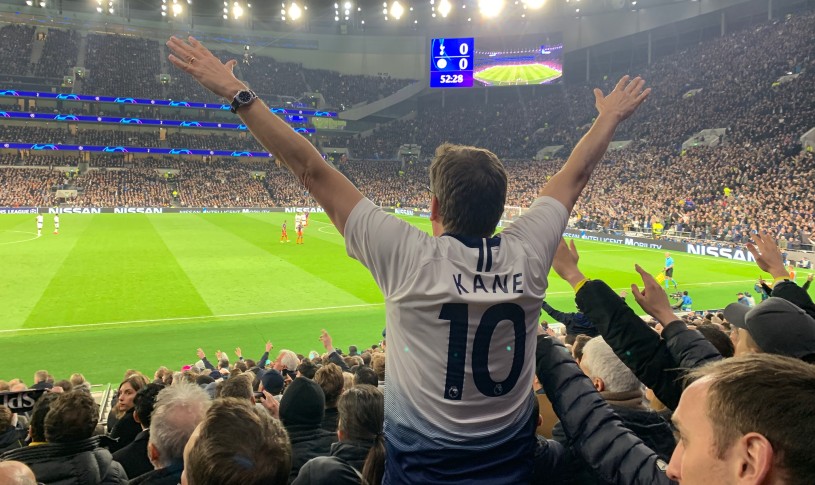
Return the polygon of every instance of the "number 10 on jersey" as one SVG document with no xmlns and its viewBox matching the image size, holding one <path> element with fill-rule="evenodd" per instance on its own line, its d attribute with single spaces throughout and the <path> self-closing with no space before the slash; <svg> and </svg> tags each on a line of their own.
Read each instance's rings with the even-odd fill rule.
<svg viewBox="0 0 815 485">
<path fill-rule="evenodd" d="M 472 349 L 467 349 L 469 326 L 469 305 L 461 303 L 447 303 L 442 306 L 438 319 L 450 322 L 447 363 L 444 393 L 444 398 L 450 400 L 461 400 L 465 378 L 466 354 L 471 351 L 472 374 L 475 386 L 480 393 L 488 397 L 497 397 L 509 393 L 517 383 L 522 371 L 524 362 L 526 333 L 524 311 L 519 305 L 512 303 L 502 303 L 491 306 L 482 314 L 476 328 Z M 512 365 L 509 373 L 503 381 L 495 381 L 490 374 L 489 367 L 490 349 L 495 330 L 501 321 L 508 321 L 512 323 L 514 334 L 514 348 L 506 348 L 512 352 Z"/>
</svg>

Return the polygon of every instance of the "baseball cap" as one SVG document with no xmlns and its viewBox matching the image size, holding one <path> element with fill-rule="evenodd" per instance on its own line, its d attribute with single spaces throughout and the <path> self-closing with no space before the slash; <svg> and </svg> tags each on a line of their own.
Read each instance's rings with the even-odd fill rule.
<svg viewBox="0 0 815 485">
<path fill-rule="evenodd" d="M 752 308 L 738 303 L 732 303 L 727 306 L 724 311 L 725 318 L 734 326 L 747 330 L 760 349 L 764 352 L 798 358 L 803 358 L 811 354 L 815 354 L 815 320 L 799 307 L 789 301 L 776 297 L 771 297 Z"/>
</svg>

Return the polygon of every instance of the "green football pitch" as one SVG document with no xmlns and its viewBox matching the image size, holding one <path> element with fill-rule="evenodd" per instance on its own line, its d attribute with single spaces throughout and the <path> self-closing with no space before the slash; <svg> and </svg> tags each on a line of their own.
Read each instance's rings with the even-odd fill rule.
<svg viewBox="0 0 815 485">
<path fill-rule="evenodd" d="M 34 215 L 7 215 L 0 217 L 0 335 L 5 361 L 1 379 L 19 377 L 29 384 L 36 369 L 48 369 L 58 380 L 80 371 L 93 383 L 118 382 L 126 369 L 134 368 L 150 374 L 161 364 L 176 369 L 196 361 L 196 349 L 202 346 L 212 359 L 219 348 L 233 356 L 235 347 L 241 347 L 247 357 L 259 359 L 266 339 L 271 339 L 277 349 L 288 348 L 304 354 L 321 348 L 318 339 L 321 327 L 330 330 L 338 347 L 367 346 L 380 340 L 384 322 L 383 299 L 366 268 L 346 255 L 342 239 L 323 213 L 314 215 L 306 232 L 304 246 L 296 245 L 291 229 L 291 243 L 279 243 L 280 227 L 285 218 L 292 228 L 292 214 L 137 214 L 61 215 L 62 234 L 50 234 L 51 216 L 47 216 L 43 235 L 37 239 Z M 689 290 L 697 309 L 720 308 L 735 300 L 736 291 L 751 291 L 759 272 L 755 264 L 674 253 L 680 289 Z M 581 265 L 588 277 L 601 278 L 620 290 L 637 281 L 633 268 L 635 261 L 656 274 L 664 262 L 663 252 L 580 241 Z M 573 293 L 566 283 L 552 274 L 548 301 L 558 309 L 574 310 Z M 429 220 L 407 217 L 411 223 L 429 232 Z"/>
<path fill-rule="evenodd" d="M 539 84 L 557 77 L 561 76 L 561 73 L 544 65 L 534 64 L 529 65 L 494 66 L 479 72 L 474 75 L 476 79 L 492 85 Z"/>
</svg>

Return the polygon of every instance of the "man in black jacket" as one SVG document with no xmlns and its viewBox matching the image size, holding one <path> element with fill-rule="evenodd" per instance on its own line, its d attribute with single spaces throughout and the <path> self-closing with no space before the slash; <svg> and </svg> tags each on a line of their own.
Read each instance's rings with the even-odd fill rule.
<svg viewBox="0 0 815 485">
<path fill-rule="evenodd" d="M 147 450 L 150 431 L 151 417 L 157 395 L 165 386 L 161 384 L 152 383 L 139 390 L 134 399 L 134 418 L 141 426 L 142 430 L 131 443 L 113 454 L 113 458 L 123 466 L 129 478 L 135 478 L 154 469 L 148 457 Z"/>
<path fill-rule="evenodd" d="M 279 414 L 288 434 L 292 448 L 292 455 L 291 480 L 297 477 L 300 469 L 309 460 L 318 456 L 328 456 L 331 450 L 331 445 L 337 441 L 337 434 L 321 428 L 324 415 L 325 399 L 323 391 L 319 385 L 310 379 L 298 377 L 288 387 L 281 400 Z"/>
<path fill-rule="evenodd" d="M 46 444 L 14 450 L 3 455 L 3 459 L 23 462 L 33 470 L 39 482 L 48 483 L 59 483 L 65 485 L 127 484 L 127 477 L 125 471 L 119 463 L 114 461 L 109 451 L 99 446 L 101 437 L 92 437 L 97 424 L 99 411 L 98 406 L 89 393 L 82 391 L 73 391 L 61 395 L 53 402 L 45 420 Z"/>
<path fill-rule="evenodd" d="M 661 337 L 648 326 L 608 285 L 601 281 L 588 279 L 578 268 L 579 255 L 573 240 L 568 247 L 562 240 L 553 261 L 553 268 L 559 276 L 571 284 L 575 291 L 577 306 L 597 328 L 603 337 L 623 363 L 631 369 L 641 382 L 654 391 L 659 400 L 672 410 L 677 406 L 682 392 L 681 377 L 684 373 L 668 345 L 673 345 L 677 353 L 681 353 L 688 367 L 696 367 L 722 358 L 715 347 L 698 332 L 690 329 L 674 314 L 667 296 L 653 277 L 637 265 L 636 268 L 645 282 L 645 288 L 641 293 L 634 284 L 632 290 L 635 298 L 644 310 L 662 322 L 665 327 Z"/>
</svg>

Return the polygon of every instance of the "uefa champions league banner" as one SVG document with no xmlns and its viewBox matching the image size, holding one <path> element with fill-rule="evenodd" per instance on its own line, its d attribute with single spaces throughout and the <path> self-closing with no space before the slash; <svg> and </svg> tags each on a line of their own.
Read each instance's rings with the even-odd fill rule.
<svg viewBox="0 0 815 485">
<path fill-rule="evenodd" d="M 0 207 L 0 214 L 34 214 L 38 213 L 38 208 L 34 207 Z"/>
<path fill-rule="evenodd" d="M 626 236 L 617 236 L 604 233 L 574 229 L 568 229 L 563 233 L 564 237 L 642 248 L 681 252 L 696 255 L 700 255 L 740 261 L 754 262 L 755 260 L 751 253 L 742 247 L 711 245 L 700 242 L 682 242 L 650 239 L 646 238 Z"/>
</svg>

